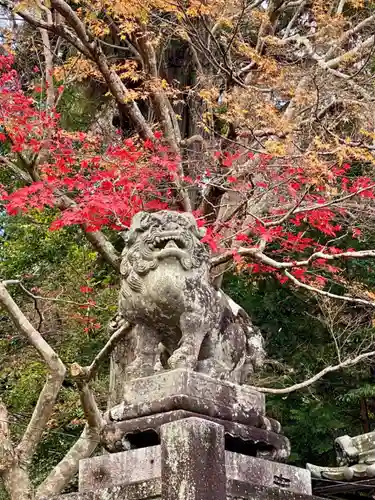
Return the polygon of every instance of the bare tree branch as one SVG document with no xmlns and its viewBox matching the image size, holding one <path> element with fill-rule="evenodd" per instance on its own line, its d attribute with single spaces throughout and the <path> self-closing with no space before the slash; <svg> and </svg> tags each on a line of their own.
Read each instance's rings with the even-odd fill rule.
<svg viewBox="0 0 375 500">
<path fill-rule="evenodd" d="M 19 167 L 14 163 L 7 158 L 3 156 L 0 156 L 0 163 L 2 163 L 8 167 L 19 179 L 28 184 L 32 182 L 32 178 L 29 173 L 25 171 Z"/>
<path fill-rule="evenodd" d="M 367 48 L 371 47 L 374 43 L 375 39 L 375 35 L 372 35 L 352 49 L 337 57 L 329 60 L 325 62 L 326 67 L 333 69 L 339 66 L 341 62 L 349 60 L 352 62 L 362 55 L 362 51 Z"/>
<path fill-rule="evenodd" d="M 35 500 L 59 494 L 63 489 L 67 487 L 73 476 L 78 472 L 79 462 L 82 459 L 90 457 L 100 442 L 100 427 L 90 427 L 86 425 L 81 435 L 65 456 L 54 468 L 43 482 L 38 487 L 35 494 Z"/>
<path fill-rule="evenodd" d="M 11 441 L 7 408 L 0 398 L 0 475 L 9 469 L 12 465 L 15 459 L 15 454 L 13 446 Z"/>
<path fill-rule="evenodd" d="M 43 44 L 43 48 L 45 63 L 45 71 L 47 87 L 46 92 L 47 98 L 46 103 L 49 110 L 53 108 L 55 104 L 55 97 L 53 75 L 53 56 L 50 43 L 49 32 L 45 29 L 41 28 L 39 29 Z M 52 15 L 49 9 L 45 8 L 45 10 L 47 18 L 47 22 L 50 26 L 52 23 Z"/>
<path fill-rule="evenodd" d="M 46 382 L 40 394 L 32 416 L 25 432 L 17 448 L 17 453 L 22 461 L 28 462 L 31 458 L 42 437 L 46 425 L 51 416 L 57 395 L 65 376 L 66 370 L 64 365 L 56 353 L 40 334 L 31 324 L 13 300 L 8 292 L 4 283 L 0 283 L 0 302 L 6 310 L 20 332 L 26 337 L 29 342 L 38 352 L 44 361 L 49 370 Z"/>
<path fill-rule="evenodd" d="M 326 374 L 334 372 L 357 364 L 364 360 L 371 358 L 375 356 L 375 351 L 369 351 L 361 354 L 353 358 L 349 358 L 346 360 L 336 365 L 332 366 L 328 366 L 310 378 L 300 383 L 295 384 L 289 387 L 283 388 L 268 388 L 264 387 L 250 386 L 252 388 L 258 391 L 263 393 L 274 394 L 288 394 L 296 391 L 302 389 L 311 385 L 326 375 Z"/>
<path fill-rule="evenodd" d="M 112 335 L 100 352 L 96 355 L 94 359 L 90 365 L 86 367 L 82 367 L 76 363 L 72 364 L 71 370 L 72 376 L 77 379 L 81 379 L 86 381 L 88 383 L 96 375 L 100 365 L 104 359 L 108 357 L 116 346 L 129 332 L 132 327 L 127 321 L 117 329 Z"/>
<path fill-rule="evenodd" d="M 351 303 L 354 303 L 366 305 L 373 307 L 375 307 L 375 302 L 348 296 L 344 295 L 339 295 L 323 290 L 317 288 L 302 282 L 290 273 L 285 270 L 285 275 L 295 284 L 299 287 L 303 288 L 315 293 L 328 297 Z"/>
<path fill-rule="evenodd" d="M 314 252 L 308 259 L 299 261 L 284 262 L 276 261 L 259 250 L 259 247 L 241 247 L 235 250 L 237 254 L 244 257 L 249 256 L 259 261 L 276 269 L 288 269 L 296 267 L 303 267 L 307 266 L 317 259 L 332 260 L 343 258 L 375 258 L 375 250 L 351 251 L 333 254 L 327 254 L 323 252 Z M 233 251 L 229 251 L 211 259 L 211 266 L 216 266 L 228 261 L 233 257 Z"/>
</svg>

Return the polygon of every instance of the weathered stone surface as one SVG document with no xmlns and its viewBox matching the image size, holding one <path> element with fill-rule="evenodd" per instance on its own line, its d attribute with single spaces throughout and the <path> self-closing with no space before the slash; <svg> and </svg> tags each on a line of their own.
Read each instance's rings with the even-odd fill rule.
<svg viewBox="0 0 375 500">
<path fill-rule="evenodd" d="M 74 493 L 50 497 L 43 497 L 39 499 L 41 500 L 94 500 L 94 494 L 90 492 L 91 493 Z"/>
<path fill-rule="evenodd" d="M 125 320 L 134 326 L 129 336 L 137 341 L 127 343 L 133 355 L 126 357 L 134 360 L 125 369 L 125 379 L 143 377 L 164 369 L 185 368 L 209 374 L 215 378 L 224 378 L 239 383 L 245 382 L 249 374 L 263 364 L 264 357 L 263 338 L 258 328 L 254 326 L 246 312 L 221 291 L 211 285 L 209 275 L 209 249 L 201 241 L 203 235 L 192 214 L 169 211 L 162 211 L 155 213 L 140 212 L 134 216 L 129 232 L 124 236 L 125 242 L 120 269 L 121 275 L 121 287 L 118 318 L 113 326 Z"/>
<path fill-rule="evenodd" d="M 116 486 L 98 491 L 94 494 L 93 500 L 136 500 L 161 499 L 161 483 L 160 479 L 136 483 L 124 486 Z"/>
<path fill-rule="evenodd" d="M 226 500 L 226 481 L 224 447 L 224 430 L 222 426 L 197 418 L 190 418 L 163 425 L 161 429 L 161 464 L 162 496 L 163 500 Z"/>
<path fill-rule="evenodd" d="M 335 441 L 336 459 L 339 467 L 323 467 L 311 464 L 305 465 L 314 478 L 319 478 L 340 481 L 351 481 L 371 479 L 375 477 L 375 431 L 353 437 L 347 436 L 337 437 Z"/>
<path fill-rule="evenodd" d="M 138 483 L 128 486 L 117 486 L 90 493 L 76 493 L 68 495 L 61 495 L 47 500 L 169 500 L 165 497 L 161 496 L 161 480 L 153 480 L 142 483 Z M 305 495 L 292 492 L 284 489 L 273 488 L 231 480 L 226 484 L 226 495 L 225 500 L 324 500 L 320 497 Z M 190 500 L 189 496 L 183 496 L 177 500 Z M 206 500 L 211 497 L 206 496 L 201 496 L 199 500 Z"/>
<path fill-rule="evenodd" d="M 96 491 L 100 489 L 158 478 L 161 476 L 160 446 L 153 446 L 110 455 L 104 455 L 82 460 L 79 465 L 79 492 L 92 491 Z"/>
<path fill-rule="evenodd" d="M 79 480 L 79 488 L 80 492 L 93 491 L 119 485 L 124 485 L 152 479 L 161 479 L 161 445 L 145 448 L 87 459 L 80 461 Z M 311 480 L 310 473 L 303 469 L 227 451 L 225 455 L 226 479 L 235 480 L 272 487 L 281 487 L 297 493 L 311 494 Z"/>
<path fill-rule="evenodd" d="M 310 474 L 307 470 L 300 468 L 265 460 L 227 451 L 225 454 L 227 479 L 235 480 L 239 481 L 271 487 L 276 487 L 283 488 L 291 492 L 311 495 L 311 478 Z"/>
<path fill-rule="evenodd" d="M 239 451 L 238 447 L 241 448 L 242 453 L 254 456 L 258 456 L 272 460 L 284 460 L 289 456 L 290 450 L 290 445 L 289 441 L 286 437 L 271 431 L 211 417 L 180 410 L 119 422 L 113 422 L 105 427 L 102 432 L 102 439 L 103 443 L 110 452 L 116 452 L 123 451 L 124 447 L 124 442 L 128 447 L 129 443 L 137 447 L 137 443 L 142 434 L 152 431 L 156 437 L 159 433 L 162 425 L 184 419 L 192 418 L 197 418 L 210 421 L 222 426 L 228 441 L 230 437 L 237 441 L 237 446 L 231 451 Z M 150 436 L 146 437 L 149 441 Z"/>
<path fill-rule="evenodd" d="M 126 451 L 130 446 L 138 447 L 139 434 L 153 430 L 158 435 L 160 425 L 183 418 L 198 417 L 211 420 L 224 426 L 226 435 L 246 441 L 248 450 L 243 449 L 243 453 L 275 460 L 284 460 L 289 456 L 290 450 L 289 440 L 281 434 L 281 427 L 278 422 L 265 416 L 265 400 L 264 395 L 253 389 L 226 381 L 214 379 L 204 374 L 182 369 L 177 369 L 130 381 L 124 385 L 124 394 L 125 400 L 108 411 L 105 417 L 108 423 L 102 431 L 102 442 L 108 451 L 113 452 Z M 157 444 L 158 440 L 154 436 L 149 445 Z M 142 447 L 146 444 L 142 440 Z"/>
<path fill-rule="evenodd" d="M 246 386 L 242 386 L 221 380 L 214 379 L 206 375 L 183 369 L 176 369 L 151 376 L 128 381 L 124 386 L 124 401 L 111 409 L 108 413 L 108 419 L 116 421 L 120 421 L 176 409 L 184 409 L 228 420 L 246 423 L 256 415 L 265 415 L 265 398 L 263 394 Z M 184 407 L 175 407 L 179 404 L 187 405 Z M 272 421 L 271 426 L 276 426 L 276 421 Z"/>
<path fill-rule="evenodd" d="M 286 489 L 276 488 L 271 488 L 264 486 L 238 481 L 228 481 L 227 486 L 227 500 L 324 500 L 319 497 L 296 493 L 290 491 Z"/>
<path fill-rule="evenodd" d="M 135 483 L 128 485 L 115 486 L 98 490 L 94 492 L 85 492 L 68 494 L 45 498 L 41 498 L 40 500 L 142 500 L 161 499 L 161 481 L 159 477 L 158 479 Z"/>
</svg>

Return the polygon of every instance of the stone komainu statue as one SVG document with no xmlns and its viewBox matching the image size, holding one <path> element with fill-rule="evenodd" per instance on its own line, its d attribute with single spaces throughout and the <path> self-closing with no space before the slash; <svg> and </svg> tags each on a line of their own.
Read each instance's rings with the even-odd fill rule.
<svg viewBox="0 0 375 500">
<path fill-rule="evenodd" d="M 119 300 L 119 315 L 117 321 L 128 321 L 133 327 L 131 331 L 133 350 L 133 360 L 127 368 L 127 378 L 143 377 L 164 369 L 186 368 L 205 373 L 213 377 L 226 379 L 241 384 L 254 369 L 262 365 L 264 356 L 262 334 L 252 323 L 246 312 L 220 290 L 215 289 L 209 281 L 210 257 L 208 249 L 201 241 L 203 235 L 192 215 L 170 211 L 161 211 L 156 213 L 139 212 L 133 219 L 129 231 L 124 235 L 125 243 L 121 264 L 121 288 Z"/>
</svg>

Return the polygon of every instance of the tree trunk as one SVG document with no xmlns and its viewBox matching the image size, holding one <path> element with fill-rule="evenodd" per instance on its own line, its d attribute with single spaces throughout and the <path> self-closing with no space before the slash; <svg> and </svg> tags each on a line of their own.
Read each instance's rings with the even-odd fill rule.
<svg viewBox="0 0 375 500">
<path fill-rule="evenodd" d="M 10 500 L 32 500 L 33 496 L 29 479 L 28 474 L 22 467 L 15 463 L 12 467 L 3 473 L 3 478 L 6 489 L 10 497 Z"/>
<path fill-rule="evenodd" d="M 360 417 L 364 433 L 366 433 L 370 432 L 370 424 L 368 415 L 368 411 L 366 398 L 361 398 L 360 403 Z"/>
</svg>

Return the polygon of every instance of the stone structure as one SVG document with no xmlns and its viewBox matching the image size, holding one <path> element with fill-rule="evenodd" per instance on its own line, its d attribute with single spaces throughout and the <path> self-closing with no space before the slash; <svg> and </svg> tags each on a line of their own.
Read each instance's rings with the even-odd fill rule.
<svg viewBox="0 0 375 500">
<path fill-rule="evenodd" d="M 220 290 L 216 290 L 209 282 L 209 252 L 201 239 L 203 235 L 192 214 L 162 211 L 153 214 L 141 212 L 134 217 L 130 229 L 124 236 L 125 242 L 121 265 L 121 289 L 119 303 L 119 321 L 125 320 L 134 326 L 131 333 L 133 340 L 133 360 L 127 369 L 127 380 L 150 375 L 164 369 L 185 368 L 205 373 L 215 378 L 227 379 L 237 383 L 243 383 L 249 374 L 263 362 L 264 353 L 261 333 L 252 323 L 245 311 L 236 304 Z"/>
<path fill-rule="evenodd" d="M 121 268 L 122 281 L 117 323 L 126 321 L 131 327 L 127 344 L 132 350 L 132 361 L 127 370 L 121 403 L 109 409 L 101 438 L 102 444 L 109 453 L 81 461 L 79 473 L 79 493 L 57 497 L 61 500 L 278 500 L 312 500 L 310 472 L 283 463 L 289 456 L 290 446 L 277 421 L 265 416 L 265 396 L 241 384 L 255 368 L 262 364 L 264 354 L 262 337 L 245 312 L 221 291 L 212 287 L 209 281 L 209 254 L 201 239 L 201 234 L 193 216 L 163 211 L 155 214 L 139 213 L 126 236 Z"/>
<path fill-rule="evenodd" d="M 307 464 L 307 468 L 315 479 L 328 479 L 334 481 L 355 481 L 375 478 L 375 431 L 354 437 L 344 436 L 340 437 L 335 440 L 335 447 L 338 467 L 322 467 L 310 464 Z"/>
<path fill-rule="evenodd" d="M 110 453 L 81 461 L 79 473 L 79 493 L 59 496 L 56 500 L 276 500 L 318 500 L 311 496 L 311 479 L 308 471 L 277 462 L 286 460 L 289 453 L 289 441 L 282 435 L 279 423 L 266 417 L 264 396 L 248 387 L 214 379 L 204 374 L 183 369 L 177 369 L 130 381 L 125 385 L 123 402 L 106 413 L 107 424 L 102 433 L 103 444 Z"/>
</svg>

